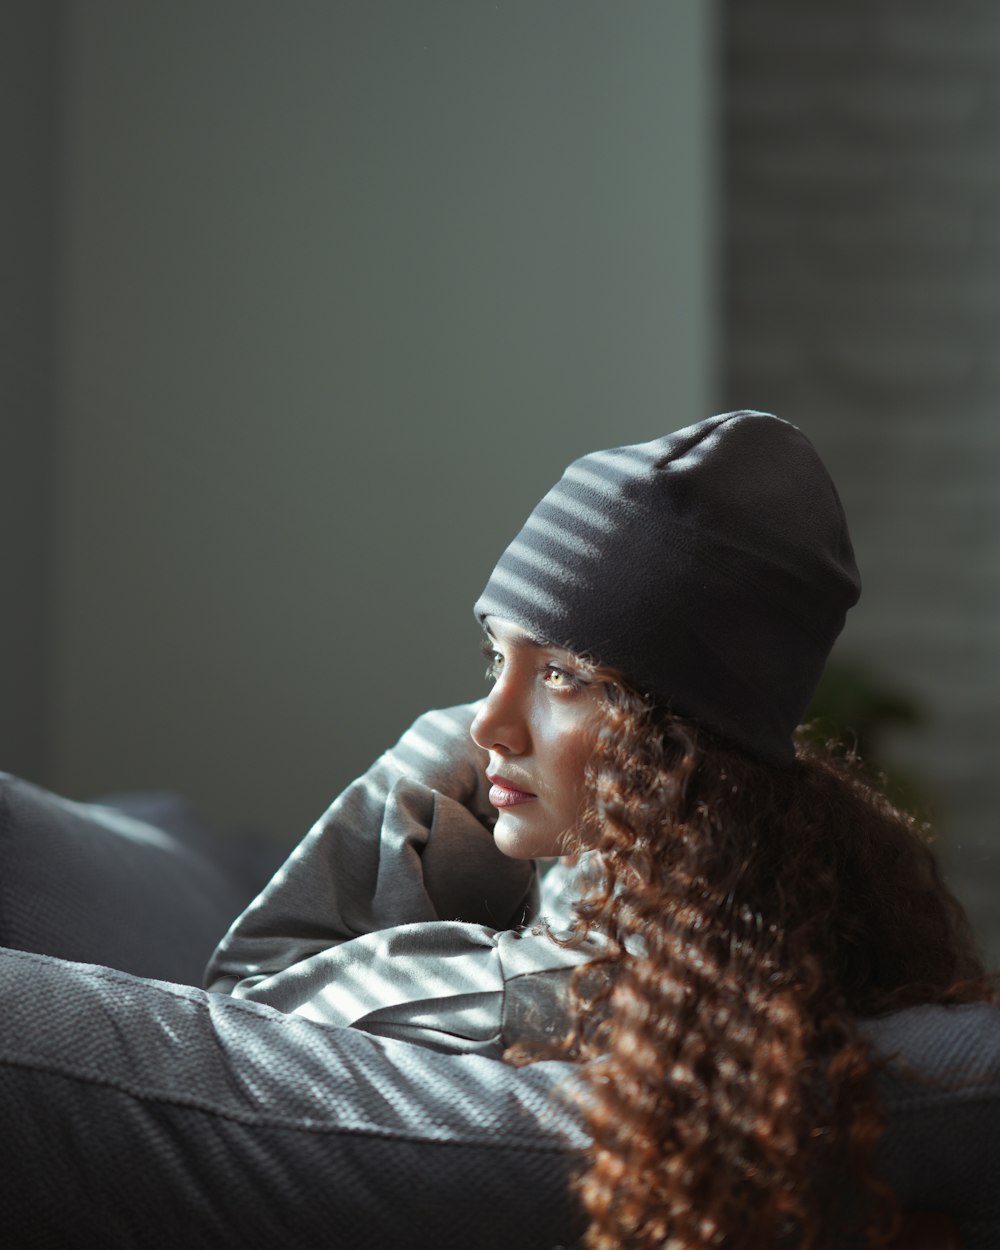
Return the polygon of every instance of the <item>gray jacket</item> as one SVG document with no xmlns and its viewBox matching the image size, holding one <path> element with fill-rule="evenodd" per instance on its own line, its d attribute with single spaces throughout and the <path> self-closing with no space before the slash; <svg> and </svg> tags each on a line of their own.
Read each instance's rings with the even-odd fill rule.
<svg viewBox="0 0 1000 1250">
<path fill-rule="evenodd" d="M 572 968 L 593 956 L 593 948 L 562 947 L 548 930 L 565 931 L 577 874 L 559 864 L 549 868 L 542 889 L 534 863 L 510 859 L 496 849 L 490 830 L 495 813 L 487 801 L 486 757 L 468 735 L 476 705 L 470 704 L 422 715 L 400 740 L 334 801 L 258 898 L 239 916 L 213 955 L 206 973 L 206 987 L 323 1023 L 352 1026 L 377 1035 L 421 1043 L 440 1050 L 500 1056 L 505 1046 L 535 1033 L 562 1031 L 561 991 Z"/>
</svg>

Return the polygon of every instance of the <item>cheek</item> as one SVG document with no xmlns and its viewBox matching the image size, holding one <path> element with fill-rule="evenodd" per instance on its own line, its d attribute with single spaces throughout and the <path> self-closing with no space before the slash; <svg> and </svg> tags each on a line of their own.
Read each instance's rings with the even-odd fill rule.
<svg viewBox="0 0 1000 1250">
<path fill-rule="evenodd" d="M 552 777 L 559 796 L 560 806 L 564 809 L 572 808 L 575 813 L 583 796 L 586 768 L 592 752 L 592 734 L 578 731 L 563 740 L 553 752 Z"/>
</svg>

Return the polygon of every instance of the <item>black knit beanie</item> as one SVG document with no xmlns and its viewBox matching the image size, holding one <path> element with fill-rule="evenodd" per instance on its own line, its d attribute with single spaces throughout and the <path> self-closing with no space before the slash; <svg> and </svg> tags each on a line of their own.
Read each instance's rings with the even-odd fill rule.
<svg viewBox="0 0 1000 1250">
<path fill-rule="evenodd" d="M 514 622 L 534 637 L 619 669 L 640 694 L 700 723 L 759 758 L 786 765 L 794 759 L 791 737 L 807 706 L 848 610 L 859 598 L 860 584 L 844 513 L 834 485 L 812 445 L 796 427 L 767 413 L 741 411 L 717 416 L 648 443 L 591 453 L 575 461 L 537 506 L 497 564 L 474 610 L 481 622 L 488 614 Z"/>
</svg>

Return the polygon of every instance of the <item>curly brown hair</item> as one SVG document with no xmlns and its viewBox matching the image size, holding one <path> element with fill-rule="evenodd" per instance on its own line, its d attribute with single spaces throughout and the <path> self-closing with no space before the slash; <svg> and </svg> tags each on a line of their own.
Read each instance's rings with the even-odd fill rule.
<svg viewBox="0 0 1000 1250">
<path fill-rule="evenodd" d="M 875 1081 L 876 1063 L 858 1020 L 917 1003 L 995 997 L 983 975 L 966 916 L 944 882 L 921 827 L 889 804 L 851 761 L 802 742 L 791 768 L 760 763 L 680 718 L 653 708 L 607 674 L 608 708 L 590 767 L 582 841 L 597 851 L 598 878 L 577 906 L 577 941 L 596 934 L 607 944 L 606 976 L 594 977 L 592 965 L 576 972 L 572 994 L 577 1026 L 566 1044 L 587 1061 L 585 1115 L 594 1148 L 577 1188 L 590 1224 L 585 1243 L 591 1250 L 842 1245 L 849 1223 L 873 1246 L 889 1239 L 897 1216 L 894 1200 L 874 1169 L 874 1147 L 884 1127 Z"/>
</svg>

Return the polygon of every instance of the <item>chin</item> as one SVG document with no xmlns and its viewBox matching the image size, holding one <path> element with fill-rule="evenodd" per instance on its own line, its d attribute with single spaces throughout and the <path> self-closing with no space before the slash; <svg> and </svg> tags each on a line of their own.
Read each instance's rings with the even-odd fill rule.
<svg viewBox="0 0 1000 1250">
<path fill-rule="evenodd" d="M 513 810 L 500 811 L 493 832 L 495 844 L 503 854 L 511 858 L 526 859 L 555 857 L 563 854 L 559 833 L 532 826 L 533 820 Z"/>
</svg>

